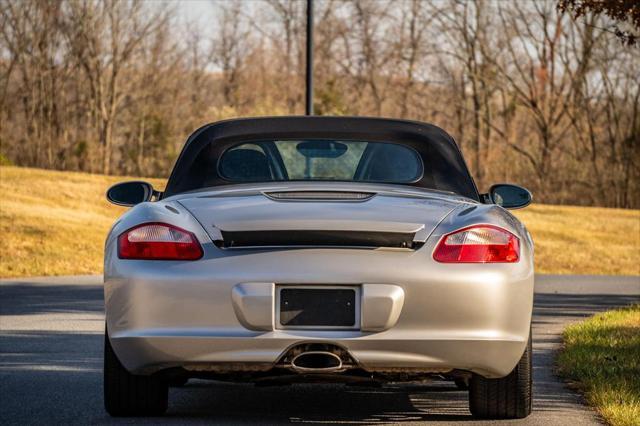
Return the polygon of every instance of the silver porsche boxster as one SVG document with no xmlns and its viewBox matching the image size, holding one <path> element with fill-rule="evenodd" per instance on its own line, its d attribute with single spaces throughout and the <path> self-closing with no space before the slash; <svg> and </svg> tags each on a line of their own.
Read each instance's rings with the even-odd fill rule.
<svg viewBox="0 0 640 426">
<path fill-rule="evenodd" d="M 375 383 L 433 379 L 450 380 L 468 391 L 471 414 L 485 418 L 523 418 L 531 412 L 531 324 L 534 278 L 532 241 L 525 227 L 505 209 L 529 205 L 532 195 L 524 188 L 507 184 L 493 185 L 486 194 L 479 193 L 454 140 L 439 127 L 424 123 L 388 119 L 321 117 L 279 117 L 229 120 L 203 126 L 187 140 L 162 193 L 145 182 L 125 182 L 109 188 L 107 196 L 110 202 L 131 207 L 113 226 L 106 240 L 104 269 L 106 317 L 104 368 L 105 409 L 113 416 L 162 414 L 168 408 L 168 386 L 180 385 L 193 378 L 275 384 L 309 382 Z"/>
</svg>

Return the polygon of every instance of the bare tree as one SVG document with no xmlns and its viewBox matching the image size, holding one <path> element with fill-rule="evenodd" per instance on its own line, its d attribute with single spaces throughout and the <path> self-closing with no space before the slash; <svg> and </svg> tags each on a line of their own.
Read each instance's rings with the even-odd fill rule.
<svg viewBox="0 0 640 426">
<path fill-rule="evenodd" d="M 14 109 L 7 104 L 8 88 L 12 81 L 13 72 L 17 73 L 23 90 L 19 99 L 25 119 L 26 127 L 24 136 L 15 142 L 25 145 L 24 153 L 29 154 L 31 163 L 38 166 L 55 167 L 56 141 L 61 131 L 59 97 L 61 81 L 65 76 L 66 69 L 64 64 L 59 61 L 61 37 L 57 30 L 61 6 L 56 1 L 46 1 L 35 3 L 14 3 L 6 1 L 0 4 L 0 14 L 2 21 L 2 42 L 9 56 L 3 79 L 3 89 L 0 101 L 7 112 Z"/>
<path fill-rule="evenodd" d="M 249 31 L 245 26 L 243 21 L 242 4 L 238 2 L 224 4 L 218 9 L 220 10 L 217 29 L 217 33 L 212 43 L 211 62 L 216 66 L 220 68 L 222 76 L 222 87 L 225 103 L 233 107 L 238 107 L 239 103 L 238 92 L 243 63 L 247 55 L 247 39 L 249 36 Z"/>
<path fill-rule="evenodd" d="M 516 5 L 499 4 L 498 12 L 501 25 L 509 30 L 505 32 L 508 41 L 505 45 L 505 56 L 493 62 L 503 81 L 513 93 L 519 105 L 531 118 L 530 127 L 523 127 L 521 131 L 523 135 L 533 134 L 532 138 L 526 138 L 532 148 L 528 148 L 520 142 L 508 141 L 510 147 L 526 158 L 534 172 L 541 189 L 547 184 L 551 165 L 555 153 L 567 136 L 570 126 L 567 97 L 573 84 L 570 73 L 563 71 L 559 54 L 561 45 L 565 41 L 566 35 L 564 29 L 566 22 L 561 15 L 556 12 L 554 2 L 534 2 L 532 10 L 524 10 Z"/>
<path fill-rule="evenodd" d="M 491 63 L 493 55 L 490 48 L 488 32 L 492 23 L 489 18 L 492 11 L 484 0 L 480 0 L 476 2 L 456 1 L 454 5 L 440 6 L 434 16 L 434 20 L 438 24 L 436 28 L 448 38 L 448 45 L 452 47 L 443 49 L 439 52 L 453 59 L 453 67 L 458 70 L 460 82 L 454 82 L 455 86 L 461 93 L 455 98 L 459 101 L 458 109 L 459 121 L 465 120 L 466 112 L 470 113 L 472 122 L 470 138 L 473 154 L 473 170 L 478 181 L 482 182 L 485 172 L 485 156 L 483 156 L 483 144 L 490 144 L 491 132 L 491 104 L 490 100 L 493 94 L 493 79 L 494 71 Z"/>
<path fill-rule="evenodd" d="M 67 11 L 64 32 L 70 47 L 70 52 L 78 63 L 88 84 L 91 103 L 91 113 L 98 135 L 98 139 L 103 151 L 102 173 L 108 174 L 111 170 L 111 150 L 114 124 L 121 104 L 127 92 L 123 84 L 123 75 L 127 68 L 133 64 L 136 51 L 145 38 L 155 31 L 166 19 L 162 10 L 147 10 L 142 2 L 109 0 L 99 2 L 75 0 L 67 2 Z"/>
<path fill-rule="evenodd" d="M 404 67 L 404 74 L 401 78 L 402 92 L 402 97 L 399 99 L 400 107 L 399 117 L 405 118 L 409 116 L 409 107 L 416 90 L 416 80 L 419 66 L 421 65 L 421 60 L 426 54 L 426 40 L 428 26 L 427 22 L 430 16 L 429 9 L 419 0 L 412 0 L 408 2 L 404 2 L 401 11 L 401 37 L 396 48 L 400 54 L 402 63 Z"/>
</svg>

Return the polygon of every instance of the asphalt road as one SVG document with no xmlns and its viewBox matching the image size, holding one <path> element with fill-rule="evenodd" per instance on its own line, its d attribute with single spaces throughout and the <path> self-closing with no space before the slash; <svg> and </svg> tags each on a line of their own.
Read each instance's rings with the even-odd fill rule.
<svg viewBox="0 0 640 426">
<path fill-rule="evenodd" d="M 411 423 L 435 421 L 441 424 L 456 424 L 460 422 L 487 423 L 474 421 L 469 414 L 466 394 L 445 381 L 367 388 L 332 385 L 300 385 L 285 387 L 265 387 L 193 381 L 185 387 L 170 390 L 170 407 L 166 418 L 112 420 L 102 409 L 102 372 L 103 316 L 101 277 L 63 277 L 55 278 L 0 281 L 0 423 L 6 424 L 167 423 L 335 423 L 368 424 Z M 564 386 L 552 373 L 553 355 L 560 343 L 560 332 L 566 324 L 607 309 L 640 301 L 640 277 L 548 276 L 539 276 L 536 282 L 536 295 L 533 325 L 534 341 L 534 414 L 522 421 L 504 422 L 531 425 L 573 424 L 578 425 L 599 423 L 596 415 L 581 404 L 579 397 Z"/>
</svg>

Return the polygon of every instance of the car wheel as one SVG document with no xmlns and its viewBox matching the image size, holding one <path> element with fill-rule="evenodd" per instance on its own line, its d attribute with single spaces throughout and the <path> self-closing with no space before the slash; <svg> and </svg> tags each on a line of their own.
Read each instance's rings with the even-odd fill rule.
<svg viewBox="0 0 640 426">
<path fill-rule="evenodd" d="M 532 349 L 531 336 L 522 357 L 512 372 L 505 377 L 497 379 L 488 379 L 474 374 L 470 381 L 469 392 L 469 403 L 471 412 L 475 417 L 496 419 L 519 418 L 525 418 L 531 413 L 532 405 Z"/>
<path fill-rule="evenodd" d="M 105 333 L 104 358 L 104 401 L 106 411 L 113 416 L 148 416 L 161 415 L 168 409 L 168 385 L 157 377 L 136 375 L 129 373 L 121 364 L 111 346 L 107 333 Z"/>
</svg>

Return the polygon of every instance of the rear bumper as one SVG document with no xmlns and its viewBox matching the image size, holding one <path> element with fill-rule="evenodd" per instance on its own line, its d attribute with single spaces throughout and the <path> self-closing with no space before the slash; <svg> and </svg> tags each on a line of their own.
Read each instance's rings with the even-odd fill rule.
<svg viewBox="0 0 640 426">
<path fill-rule="evenodd" d="M 171 262 L 123 261 L 108 255 L 105 267 L 105 298 L 107 325 L 112 345 L 121 362 L 130 372 L 148 374 L 171 367 L 215 371 L 262 371 L 270 369 L 291 346 L 302 343 L 314 342 L 335 344 L 346 349 L 362 368 L 369 371 L 407 371 L 446 372 L 454 369 L 471 371 L 487 377 L 503 377 L 513 369 L 524 351 L 529 336 L 533 297 L 533 269 L 530 263 L 451 266 L 430 261 L 429 246 L 415 252 L 375 250 L 316 249 L 231 253 L 190 263 Z M 361 313 L 360 330 L 282 330 L 274 325 L 273 283 L 303 285 L 361 286 L 361 297 L 395 298 L 394 289 L 401 289 L 403 300 L 398 312 L 397 304 L 369 304 Z M 257 297 L 238 302 L 242 295 L 253 294 Z M 250 282 L 239 291 L 238 286 Z"/>
<path fill-rule="evenodd" d="M 370 372 L 393 373 L 403 372 L 428 373 L 445 373 L 454 369 L 470 371 L 489 377 L 503 377 L 510 372 L 523 353 L 526 342 L 515 336 L 488 339 L 468 338 L 442 338 L 415 335 L 409 340 L 396 336 L 369 336 L 333 338 L 317 336 L 301 336 L 278 331 L 250 337 L 213 336 L 203 331 L 203 335 L 177 335 L 174 330 L 174 334 L 134 336 L 122 334 L 111 338 L 112 345 L 120 358 L 126 360 L 127 367 L 135 373 L 146 374 L 172 367 L 181 367 L 188 370 L 227 373 L 237 371 L 268 371 L 290 347 L 305 342 L 319 342 L 337 344 L 347 350 L 361 368 Z"/>
</svg>

